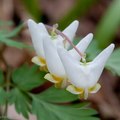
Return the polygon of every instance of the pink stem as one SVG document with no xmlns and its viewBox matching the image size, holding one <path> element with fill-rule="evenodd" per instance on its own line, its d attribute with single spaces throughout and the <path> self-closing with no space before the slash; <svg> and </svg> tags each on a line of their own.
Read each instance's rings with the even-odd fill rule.
<svg viewBox="0 0 120 120">
<path fill-rule="evenodd" d="M 71 46 L 72 44 L 72 46 L 83 59 L 84 55 L 85 54 L 82 54 L 77 48 L 69 39 L 67 36 L 57 29 L 56 28 L 56 33 L 60 35 L 67 40 L 70 44 Z M 53 28 L 53 27 L 46 25 L 45 25 L 48 30 L 52 30 Z"/>
</svg>

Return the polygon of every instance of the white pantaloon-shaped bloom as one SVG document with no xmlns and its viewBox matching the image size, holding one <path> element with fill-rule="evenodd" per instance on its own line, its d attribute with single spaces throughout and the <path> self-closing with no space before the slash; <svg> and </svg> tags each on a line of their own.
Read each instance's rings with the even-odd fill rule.
<svg viewBox="0 0 120 120">
<path fill-rule="evenodd" d="M 87 99 L 88 95 L 88 93 L 96 93 L 100 88 L 100 86 L 97 82 L 101 75 L 104 68 L 106 62 L 110 56 L 114 48 L 114 44 L 111 44 L 105 49 L 91 62 L 85 64 L 77 61 L 71 57 L 71 55 L 64 49 L 60 47 L 58 48 L 58 52 L 62 62 L 68 78 L 71 84 L 66 89 L 70 92 L 74 94 L 76 94 L 80 95 L 86 99 Z"/>
<path fill-rule="evenodd" d="M 42 23 L 38 23 L 40 24 L 35 23 L 34 21 L 30 19 L 29 21 L 28 19 L 28 26 L 29 30 L 32 40 L 33 45 L 36 52 L 37 56 L 36 56 L 32 58 L 32 62 L 43 67 L 46 66 L 46 59 L 44 53 L 43 46 L 43 42 L 44 36 L 46 36 L 47 35 L 55 45 L 58 44 L 62 46 L 64 46 L 66 47 L 67 50 L 69 46 L 70 45 L 66 42 L 65 46 L 64 44 L 63 43 L 64 39 L 59 35 L 55 36 L 54 40 L 51 35 L 48 32 L 44 24 Z M 64 30 L 63 31 L 64 35 L 65 34 L 72 42 L 74 37 L 79 24 L 80 23 L 76 20 L 74 21 Z"/>
<path fill-rule="evenodd" d="M 45 79 L 46 79 L 54 83 L 55 83 L 56 87 L 62 87 L 62 88 L 66 87 L 68 83 L 66 73 L 64 69 L 64 67 L 61 61 L 57 51 L 57 46 L 60 46 L 58 45 L 55 46 L 48 36 L 46 35 L 44 38 L 43 42 L 43 46 L 46 60 L 47 67 L 49 71 L 49 73 L 45 75 Z M 78 50 L 84 52 L 87 48 L 91 41 L 93 37 L 93 36 L 91 33 L 89 34 L 79 42 L 76 46 Z M 74 59 L 78 61 L 80 61 L 81 57 L 80 56 L 75 49 L 71 49 L 73 50 L 69 50 L 68 52 L 72 57 Z M 64 47 L 61 48 L 65 49 Z"/>
</svg>

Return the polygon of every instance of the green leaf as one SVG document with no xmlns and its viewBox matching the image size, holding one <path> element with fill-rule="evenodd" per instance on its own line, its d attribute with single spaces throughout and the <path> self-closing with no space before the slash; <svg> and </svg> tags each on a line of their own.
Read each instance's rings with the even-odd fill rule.
<svg viewBox="0 0 120 120">
<path fill-rule="evenodd" d="M 0 87 L 4 82 L 4 78 L 3 73 L 0 69 Z"/>
<path fill-rule="evenodd" d="M 0 115 L 1 120 L 14 120 L 16 119 L 6 118 L 3 116 L 2 118 Z"/>
<path fill-rule="evenodd" d="M 4 36 L 5 38 L 9 38 L 17 36 L 18 34 L 22 29 L 24 25 L 25 24 L 20 24 L 20 25 L 10 32 L 9 31 L 6 35 L 5 33 Z"/>
<path fill-rule="evenodd" d="M 0 88 L 0 105 L 4 105 L 5 104 L 7 99 L 7 95 L 3 88 Z"/>
<path fill-rule="evenodd" d="M 70 105 L 76 108 L 83 108 L 91 106 L 90 105 L 90 103 L 88 102 L 83 102 L 79 103 Z"/>
<path fill-rule="evenodd" d="M 0 20 L 0 27 L 3 26 L 12 26 L 13 25 L 13 21 L 4 21 Z"/>
<path fill-rule="evenodd" d="M 0 37 L 0 42 L 1 42 L 9 46 L 14 47 L 21 49 L 26 48 L 32 49 L 32 47 L 24 43 L 16 41 L 6 38 L 4 38 Z"/>
<path fill-rule="evenodd" d="M 120 76 L 120 48 L 119 48 L 115 50 L 111 56 L 107 63 L 106 68 L 110 70 L 111 72 Z"/>
<path fill-rule="evenodd" d="M 95 39 L 98 40 L 99 45 L 102 49 L 103 48 L 107 46 L 113 41 L 113 37 L 115 36 L 116 31 L 119 26 L 120 22 L 120 15 L 119 11 L 120 5 L 120 0 L 114 0 L 113 2 L 106 12 L 99 24 L 96 30 L 95 37 L 96 35 Z"/>
<path fill-rule="evenodd" d="M 20 29 L 22 29 L 24 24 L 22 24 L 20 25 L 10 32 L 11 31 L 4 30 L 0 31 L 0 42 L 1 42 L 9 46 L 14 47 L 21 49 L 26 48 L 32 49 L 32 47 L 24 43 L 17 41 L 15 41 L 9 38 L 14 37 L 22 30 Z"/>
<path fill-rule="evenodd" d="M 9 94 L 9 99 L 8 100 L 10 101 L 7 101 L 11 104 L 15 104 L 15 108 L 18 113 L 20 114 L 20 113 L 26 118 L 30 117 L 29 116 L 30 108 L 29 100 L 28 96 L 18 89 L 16 88 L 14 88 L 14 90 L 13 88 Z"/>
<path fill-rule="evenodd" d="M 21 90 L 28 91 L 32 90 L 32 89 L 37 87 L 41 85 L 45 82 L 44 78 L 45 72 L 42 72 L 38 71 L 38 67 L 36 66 L 29 67 L 28 65 L 24 65 L 14 71 L 12 75 L 12 79 L 13 81 Z"/>
<path fill-rule="evenodd" d="M 20 24 L 19 26 L 12 30 L 11 31 L 5 30 L 0 31 L 0 37 L 5 38 L 9 38 L 17 36 L 18 34 L 22 29 L 24 25 L 25 24 Z"/>
<path fill-rule="evenodd" d="M 98 120 L 98 118 L 91 117 L 94 115 L 98 113 L 94 110 L 89 108 L 77 108 L 69 106 L 57 105 L 45 102 L 46 101 L 41 101 L 36 97 L 33 96 L 32 108 L 32 112 L 37 115 L 38 119 L 47 120 L 49 119 L 54 120 L 78 120 L 80 118 L 83 120 Z"/>
<path fill-rule="evenodd" d="M 8 31 L 6 30 L 2 30 L 4 29 L 0 30 L 0 38 L 1 40 L 4 36 L 4 35 L 8 34 Z"/>
<path fill-rule="evenodd" d="M 40 98 L 38 99 L 40 99 L 51 102 L 61 103 L 70 102 L 78 99 L 78 97 L 77 96 L 72 94 L 65 90 L 56 88 L 53 86 L 49 88 L 36 96 Z"/>
</svg>

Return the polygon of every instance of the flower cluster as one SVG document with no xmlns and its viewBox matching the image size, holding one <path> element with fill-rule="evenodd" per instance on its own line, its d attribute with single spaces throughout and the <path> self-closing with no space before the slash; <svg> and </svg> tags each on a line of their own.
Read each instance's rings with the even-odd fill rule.
<svg viewBox="0 0 120 120">
<path fill-rule="evenodd" d="M 76 94 L 85 99 L 87 99 L 89 93 L 96 93 L 100 88 L 101 87 L 99 83 L 97 83 L 104 68 L 106 62 L 110 56 L 114 48 L 114 44 L 109 45 L 106 49 L 105 49 L 91 62 L 86 62 L 85 59 L 84 53 L 88 46 L 92 40 L 93 36 L 92 32 L 86 36 L 75 46 L 72 49 L 68 50 L 70 46 L 69 42 L 70 43 L 72 44 L 72 42 L 75 36 L 79 23 L 77 20 L 73 21 L 66 29 L 61 32 L 57 30 L 57 25 L 56 25 L 52 27 L 49 26 L 48 28 L 53 28 L 51 29 L 46 29 L 47 25 L 46 27 L 43 23 L 36 23 L 32 20 L 28 20 L 28 25 L 34 48 L 36 52 L 37 56 L 36 56 L 32 58 L 32 62 L 36 64 L 41 66 L 42 69 L 47 69 L 48 71 L 44 78 L 50 81 L 55 84 L 56 87 L 60 88 L 64 88 L 73 94 Z"/>
</svg>

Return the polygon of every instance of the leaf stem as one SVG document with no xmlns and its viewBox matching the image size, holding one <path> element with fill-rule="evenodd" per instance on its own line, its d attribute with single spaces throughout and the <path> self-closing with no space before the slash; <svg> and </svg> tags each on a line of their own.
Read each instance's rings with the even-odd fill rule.
<svg viewBox="0 0 120 120">
<path fill-rule="evenodd" d="M 4 64 L 6 68 L 5 82 L 6 86 L 5 87 L 6 92 L 8 93 L 10 90 L 10 82 L 11 72 L 11 68 L 7 63 L 3 56 L 3 54 L 2 54 L 5 49 L 6 46 L 2 44 L 0 44 L 1 45 L 0 48 L 0 58 Z M 5 120 L 7 117 L 8 105 L 8 101 L 6 97 L 6 102 L 4 110 L 2 114 L 2 116 Z"/>
<path fill-rule="evenodd" d="M 6 89 L 5 87 L 7 94 L 10 90 L 10 82 L 11 72 L 11 68 L 8 66 L 6 74 L 6 79 L 5 77 L 6 81 L 5 79 L 6 83 Z M 8 100 L 6 98 L 6 102 L 4 111 L 3 116 L 7 118 L 8 104 Z"/>
</svg>

